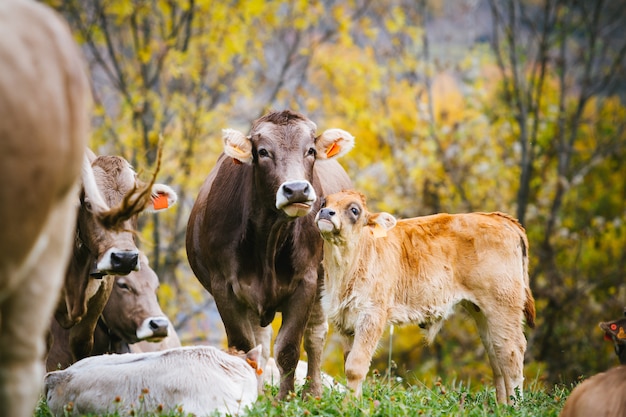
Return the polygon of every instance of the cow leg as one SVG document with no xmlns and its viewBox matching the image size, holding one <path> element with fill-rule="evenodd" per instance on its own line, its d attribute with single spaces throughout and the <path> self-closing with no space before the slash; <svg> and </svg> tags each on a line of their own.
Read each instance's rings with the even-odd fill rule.
<svg viewBox="0 0 626 417">
<path fill-rule="evenodd" d="M 250 311 L 242 304 L 241 304 L 228 284 L 225 277 L 220 280 L 214 280 L 211 289 L 215 302 L 226 331 L 228 347 L 234 347 L 239 350 L 247 352 L 255 347 L 255 334 L 248 315 Z"/>
<path fill-rule="evenodd" d="M 19 272 L 22 278 L 20 286 L 0 305 L 0 405 L 0 416 L 22 417 L 31 416 L 40 394 L 44 371 L 45 339 L 63 281 L 72 243 L 76 212 L 73 203 L 75 196 L 75 189 L 68 191 L 67 197 L 51 214 L 41 236 L 48 239 L 47 244 L 39 257 L 31 268 Z M 2 276 L 0 282 L 7 282 Z"/>
<path fill-rule="evenodd" d="M 356 323 L 354 334 L 354 340 L 351 351 L 347 355 L 345 363 L 345 370 L 348 386 L 353 392 L 356 397 L 360 397 L 362 393 L 362 384 L 368 372 L 374 352 L 383 333 L 386 322 L 385 310 L 375 312 L 369 312 L 361 314 Z"/>
<path fill-rule="evenodd" d="M 313 304 L 312 308 L 304 335 L 304 348 L 307 354 L 308 365 L 307 372 L 308 385 L 305 388 L 303 395 L 321 396 L 322 392 L 321 367 L 322 359 L 322 355 L 328 331 L 328 325 L 325 314 L 322 308 L 319 293 Z"/>
<path fill-rule="evenodd" d="M 494 383 L 498 402 L 512 404 L 517 395 L 516 389 L 519 389 L 519 395 L 522 395 L 523 381 L 523 362 L 526 343 L 522 328 L 522 309 L 514 309 L 496 314 L 486 312 L 482 308 L 477 312 L 475 308 L 466 306 L 466 310 L 473 316 L 476 322 L 480 336 L 488 354 L 494 375 Z M 504 316 L 507 320 L 501 320 Z"/>
<path fill-rule="evenodd" d="M 295 371 L 300 358 L 300 348 L 302 341 L 305 328 L 307 324 L 312 305 L 315 299 L 317 288 L 316 277 L 310 281 L 305 277 L 300 287 L 296 289 L 285 307 L 282 311 L 282 323 L 275 342 L 275 357 L 281 378 L 278 399 L 285 399 L 290 392 L 295 392 L 294 383 Z M 307 285 L 312 282 L 316 285 Z"/>
</svg>

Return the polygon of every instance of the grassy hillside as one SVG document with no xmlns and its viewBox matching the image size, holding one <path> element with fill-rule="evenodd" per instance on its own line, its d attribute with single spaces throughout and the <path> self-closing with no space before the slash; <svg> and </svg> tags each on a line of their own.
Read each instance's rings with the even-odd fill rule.
<svg viewBox="0 0 626 417">
<path fill-rule="evenodd" d="M 530 386 L 515 406 L 497 405 L 495 399 L 495 391 L 492 386 L 469 387 L 461 383 L 446 384 L 438 381 L 430 386 L 422 384 L 414 385 L 407 388 L 399 384 L 390 384 L 385 378 L 373 376 L 366 383 L 362 400 L 346 399 L 344 394 L 326 388 L 321 398 L 310 398 L 304 401 L 296 394 L 288 401 L 279 401 L 275 399 L 277 388 L 270 388 L 265 395 L 261 396 L 253 408 L 241 412 L 240 416 L 261 417 L 344 416 L 473 416 L 549 417 L 558 415 L 570 390 L 562 387 L 556 387 L 549 391 Z M 159 413 L 155 410 L 144 410 L 139 400 L 135 416 L 166 417 L 184 417 L 183 413 Z M 51 415 L 43 400 L 35 412 L 35 417 L 50 417 Z M 122 417 L 117 412 L 103 417 Z"/>
</svg>

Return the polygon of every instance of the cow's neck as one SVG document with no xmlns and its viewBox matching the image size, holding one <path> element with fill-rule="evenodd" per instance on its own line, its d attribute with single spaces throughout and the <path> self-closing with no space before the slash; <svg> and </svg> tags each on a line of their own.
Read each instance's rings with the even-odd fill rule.
<svg viewBox="0 0 626 417">
<path fill-rule="evenodd" d="M 369 236 L 361 239 L 349 240 L 334 240 L 330 242 L 325 240 L 323 246 L 324 250 L 325 286 L 327 293 L 332 294 L 339 295 L 347 291 L 347 287 L 352 285 L 351 279 L 361 267 L 361 264 L 372 257 L 371 251 L 375 251 L 375 242 Z"/>
<path fill-rule="evenodd" d="M 251 219 L 254 235 L 255 247 L 257 250 L 258 261 L 263 265 L 263 272 L 264 278 L 269 278 L 275 280 L 276 276 L 275 265 L 276 259 L 281 249 L 288 239 L 294 228 L 298 219 L 289 219 L 281 215 L 274 212 L 262 214 Z"/>
</svg>

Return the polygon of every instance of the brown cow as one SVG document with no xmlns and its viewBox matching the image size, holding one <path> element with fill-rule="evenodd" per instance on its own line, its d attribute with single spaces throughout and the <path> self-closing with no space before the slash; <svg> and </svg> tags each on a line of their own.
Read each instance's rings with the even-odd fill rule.
<svg viewBox="0 0 626 417">
<path fill-rule="evenodd" d="M 39 395 L 43 374 L 42 360 L 45 348 L 45 332 L 54 308 L 70 254 L 76 215 L 75 204 L 78 180 L 89 128 L 90 90 L 81 55 L 65 22 L 48 7 L 33 1 L 2 0 L 0 4 L 0 192 L 0 217 L 2 224 L 0 245 L 0 416 L 22 417 L 31 416 Z"/>
<path fill-rule="evenodd" d="M 118 220 L 125 219 L 118 230 L 112 230 L 104 227 L 94 216 L 93 200 L 81 193 L 81 204 L 79 209 L 74 248 L 66 276 L 61 298 L 54 317 L 60 326 L 70 330 L 69 342 L 74 361 L 88 356 L 92 350 L 95 327 L 113 287 L 114 275 L 123 275 L 139 269 L 139 252 L 134 241 L 137 224 L 137 213 L 143 210 L 156 211 L 164 210 L 176 202 L 176 193 L 168 186 L 161 184 L 154 184 L 149 188 L 152 196 L 127 212 L 118 215 Z M 149 185 L 138 180 L 135 172 L 124 158 L 117 156 L 99 156 L 94 159 L 92 164 L 95 181 L 106 205 L 124 212 L 130 201 L 136 201 L 135 194 L 144 192 Z M 166 200 L 168 204 L 160 204 Z"/>
<path fill-rule="evenodd" d="M 626 397 L 623 392 L 626 392 L 626 366 L 622 365 L 601 373 L 595 375 L 584 381 L 574 389 L 568 398 L 559 417 L 592 417 L 596 416 L 609 417 L 621 417 L 626 415 Z"/>
<path fill-rule="evenodd" d="M 492 365 L 498 402 L 511 402 L 523 382 L 523 360 L 526 344 L 522 326 L 524 316 L 529 326 L 534 327 L 535 308 L 528 282 L 528 244 L 524 229 L 515 219 L 502 213 L 441 214 L 397 221 L 388 213 L 368 213 L 364 195 L 352 190 L 327 196 L 322 208 L 315 218 L 324 241 L 324 261 L 325 277 L 322 303 L 329 318 L 344 336 L 345 368 L 348 385 L 357 395 L 361 395 L 361 385 L 368 371 L 372 356 L 386 324 L 415 322 L 428 329 L 428 342 L 432 340 L 456 305 L 461 303 L 475 320 Z"/>
<path fill-rule="evenodd" d="M 229 345 L 246 352 L 261 342 L 266 361 L 269 350 L 271 324 L 277 311 L 282 312 L 282 323 L 275 344 L 275 355 L 282 378 L 279 391 L 280 399 L 294 389 L 294 372 L 299 361 L 301 341 L 304 333 L 304 346 L 308 356 L 308 375 L 311 379 L 308 393 L 321 394 L 320 362 L 327 326 L 319 301 L 319 286 L 323 277 L 320 269 L 322 243 L 313 220 L 319 205 L 318 197 L 350 186 L 350 181 L 345 172 L 334 159 L 346 153 L 353 147 L 354 139 L 349 133 L 339 129 L 330 129 L 316 137 L 316 125 L 303 115 L 290 111 L 270 112 L 254 122 L 249 135 L 229 129 L 223 131 L 225 150 L 203 185 L 191 213 L 187 230 L 187 251 L 190 264 L 198 279 L 213 296 L 225 326 Z"/>
<path fill-rule="evenodd" d="M 608 322 L 602 322 L 598 325 L 604 332 L 605 339 L 613 342 L 616 355 L 622 365 L 611 369 L 605 372 L 597 374 L 586 380 L 576 387 L 569 396 L 559 417 L 613 416 L 617 417 L 626 415 L 626 398 L 624 394 L 626 387 L 626 365 L 626 317 Z"/>
<path fill-rule="evenodd" d="M 151 340 L 150 345 L 158 345 L 165 337 L 172 341 L 160 349 L 181 346 L 175 333 L 170 333 L 171 324 L 160 308 L 156 294 L 159 284 L 159 280 L 155 273 L 150 267 L 146 256 L 140 251 L 140 270 L 131 272 L 128 276 L 115 276 L 112 292 L 100 317 L 94 333 L 94 344 L 89 356 L 110 353 L 126 353 L 132 351 L 129 345 L 146 340 Z M 61 327 L 54 319 L 51 327 L 54 343 L 48 354 L 47 363 L 47 371 L 66 368 L 74 362 L 69 346 L 69 330 Z"/>
</svg>

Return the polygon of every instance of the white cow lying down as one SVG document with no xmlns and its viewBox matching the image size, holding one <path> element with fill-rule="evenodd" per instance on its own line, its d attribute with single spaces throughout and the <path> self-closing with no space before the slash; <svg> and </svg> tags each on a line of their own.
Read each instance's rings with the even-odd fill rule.
<svg viewBox="0 0 626 417">
<path fill-rule="evenodd" d="M 50 410 L 57 416 L 63 416 L 67 409 L 70 415 L 97 414 L 117 412 L 121 415 L 128 415 L 130 410 L 148 412 L 177 410 L 180 406 L 185 413 L 192 413 L 199 417 L 217 412 L 237 414 L 256 401 L 259 393 L 260 377 L 256 365 L 261 356 L 261 346 L 239 356 L 232 355 L 210 346 L 194 346 L 175 348 L 158 352 L 118 354 L 95 356 L 84 359 L 63 370 L 48 373 L 45 378 L 45 393 Z"/>
</svg>

